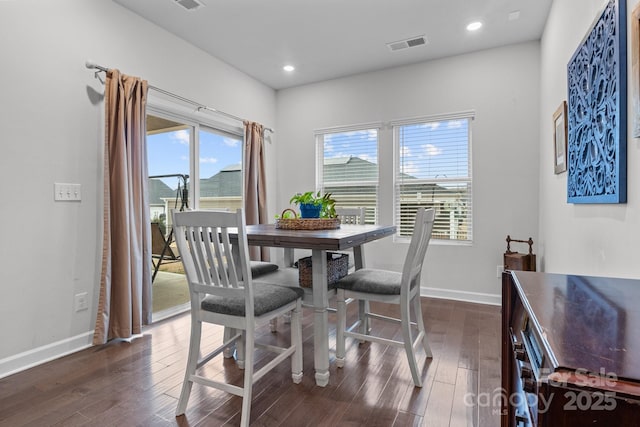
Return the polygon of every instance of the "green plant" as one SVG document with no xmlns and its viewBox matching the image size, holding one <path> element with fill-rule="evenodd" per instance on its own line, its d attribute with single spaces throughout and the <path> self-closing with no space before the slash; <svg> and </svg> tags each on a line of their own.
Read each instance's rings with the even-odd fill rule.
<svg viewBox="0 0 640 427">
<path fill-rule="evenodd" d="M 295 194 L 290 200 L 290 203 L 295 203 L 296 205 L 305 204 L 310 204 L 317 205 L 321 204 L 321 199 L 319 198 L 320 192 L 317 193 L 318 197 L 315 196 L 313 191 L 307 191 L 309 192 Z"/>
<path fill-rule="evenodd" d="M 290 199 L 290 203 L 294 203 L 297 205 L 308 204 L 321 207 L 320 218 L 336 218 L 335 205 L 336 201 L 332 198 L 331 193 L 324 193 L 322 196 L 320 191 L 314 193 L 312 190 L 304 193 L 297 193 Z"/>
<path fill-rule="evenodd" d="M 293 219 L 297 218 L 298 214 L 292 211 L 293 210 L 288 209 L 283 212 L 282 215 L 278 214 L 275 215 L 275 219 Z"/>
</svg>

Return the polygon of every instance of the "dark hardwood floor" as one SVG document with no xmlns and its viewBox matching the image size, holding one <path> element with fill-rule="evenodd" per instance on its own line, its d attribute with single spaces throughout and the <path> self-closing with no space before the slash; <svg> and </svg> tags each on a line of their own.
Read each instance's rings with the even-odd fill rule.
<svg viewBox="0 0 640 427">
<path fill-rule="evenodd" d="M 314 385 L 312 309 L 304 309 L 304 378 L 301 384 L 293 384 L 290 375 L 290 364 L 287 360 L 254 385 L 251 419 L 254 426 L 499 426 L 499 415 L 500 361 L 500 307 L 436 299 L 423 298 L 423 312 L 434 358 L 426 359 L 421 349 L 419 363 L 425 367 L 423 388 L 414 387 L 403 350 L 374 343 L 359 344 L 348 339 L 345 368 L 337 369 L 333 363 L 335 343 L 334 314 L 330 314 L 331 375 L 329 385 L 323 388 Z M 113 342 L 104 346 L 91 348 L 0 380 L 0 426 L 205 426 L 238 425 L 240 420 L 241 398 L 194 384 L 186 415 L 176 418 L 174 414 L 184 372 L 191 320 L 188 313 L 147 327 L 143 337 L 127 342 Z M 218 358 L 206 367 L 208 374 L 241 385 L 243 375 L 233 360 Z M 279 321 L 277 334 L 270 334 L 267 324 L 257 335 L 262 342 L 289 341 L 289 325 Z M 223 329 L 209 324 L 204 330 L 202 342 L 212 350 L 219 342 Z M 375 321 L 372 326 L 384 336 L 398 336 L 399 328 Z M 386 314 L 397 315 L 395 311 L 386 310 Z"/>
</svg>

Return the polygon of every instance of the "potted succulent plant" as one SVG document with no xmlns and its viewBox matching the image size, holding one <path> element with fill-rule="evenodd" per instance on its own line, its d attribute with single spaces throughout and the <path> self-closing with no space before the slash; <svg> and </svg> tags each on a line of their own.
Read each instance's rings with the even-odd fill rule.
<svg viewBox="0 0 640 427">
<path fill-rule="evenodd" d="M 316 194 L 312 190 L 304 193 L 298 193 L 290 199 L 290 203 L 294 203 L 299 206 L 301 218 L 336 218 L 335 205 L 335 200 L 332 198 L 330 193 L 325 193 L 322 196 L 319 190 Z"/>
</svg>

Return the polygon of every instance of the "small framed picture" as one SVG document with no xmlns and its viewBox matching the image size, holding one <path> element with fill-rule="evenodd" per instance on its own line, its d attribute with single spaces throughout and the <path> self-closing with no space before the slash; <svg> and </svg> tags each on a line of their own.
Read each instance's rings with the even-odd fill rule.
<svg viewBox="0 0 640 427">
<path fill-rule="evenodd" d="M 567 112 L 567 104 L 564 100 L 553 115 L 554 141 L 554 170 L 555 174 L 559 174 L 567 170 L 567 124 L 566 120 Z"/>
</svg>

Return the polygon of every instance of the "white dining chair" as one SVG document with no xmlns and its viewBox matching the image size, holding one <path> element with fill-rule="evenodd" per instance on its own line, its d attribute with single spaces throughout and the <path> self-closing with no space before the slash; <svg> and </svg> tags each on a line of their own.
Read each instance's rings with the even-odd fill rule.
<svg viewBox="0 0 640 427">
<path fill-rule="evenodd" d="M 339 218 L 341 224 L 357 224 L 361 225 L 365 224 L 365 214 L 366 212 L 364 207 L 336 207 L 335 210 L 337 218 Z M 349 254 L 349 270 L 352 271 L 355 267 L 355 255 L 353 249 L 343 252 Z"/>
<path fill-rule="evenodd" d="M 401 347 L 405 349 L 414 384 L 418 387 L 422 386 L 421 374 L 416 361 L 416 347 L 421 344 L 428 357 L 432 357 L 425 330 L 420 301 L 420 279 L 423 265 L 430 239 L 435 215 L 433 209 L 418 208 L 413 233 L 403 267 L 402 272 L 364 268 L 349 274 L 335 284 L 337 290 L 336 365 L 340 368 L 344 367 L 346 348 L 346 337 L 356 338 L 361 341 L 368 341 Z M 346 298 L 400 305 L 401 319 L 380 315 L 372 312 L 367 308 L 364 314 L 365 318 L 360 315 L 357 321 L 347 329 L 346 323 Z M 402 340 L 394 340 L 371 334 L 371 330 L 362 333 L 362 322 L 371 319 L 375 319 L 395 322 L 400 324 L 402 332 Z M 411 320 L 411 308 L 412 304 L 415 320 Z M 411 331 L 417 329 L 415 337 Z M 355 331 L 360 325 L 360 332 Z"/>
<path fill-rule="evenodd" d="M 250 267 L 252 278 L 257 278 L 257 277 L 271 273 L 279 269 L 278 264 L 272 263 L 268 261 L 258 261 L 250 260 Z M 199 209 L 200 211 L 211 212 L 230 212 L 230 208 L 218 207 L 217 208 Z M 194 209 L 188 208 L 184 210 L 190 211 L 194 211 Z"/>
<path fill-rule="evenodd" d="M 173 212 L 173 223 L 178 250 L 183 262 L 189 287 L 191 303 L 191 333 L 187 365 L 183 384 L 176 411 L 176 417 L 185 413 L 193 383 L 215 388 L 242 397 L 241 426 L 249 426 L 253 384 L 281 362 L 290 357 L 293 383 L 299 383 L 302 379 L 301 299 L 303 289 L 269 284 L 253 285 L 249 259 L 244 212 L 239 208 L 236 212 L 197 211 Z M 204 366 L 234 342 L 238 347 L 238 368 L 244 368 L 244 379 L 242 387 L 206 377 Z M 256 328 L 273 318 L 291 311 L 291 337 L 289 346 L 261 345 L 255 341 Z M 217 324 L 234 331 L 233 335 L 222 340 L 222 344 L 208 354 L 200 357 L 202 322 Z M 278 354 L 270 361 L 254 372 L 254 350 L 257 346 Z M 230 235 L 237 232 L 237 257 L 228 255 L 233 253 Z"/>
<path fill-rule="evenodd" d="M 340 219 L 341 224 L 365 224 L 365 214 L 366 212 L 364 207 L 335 207 L 336 216 Z"/>
</svg>

